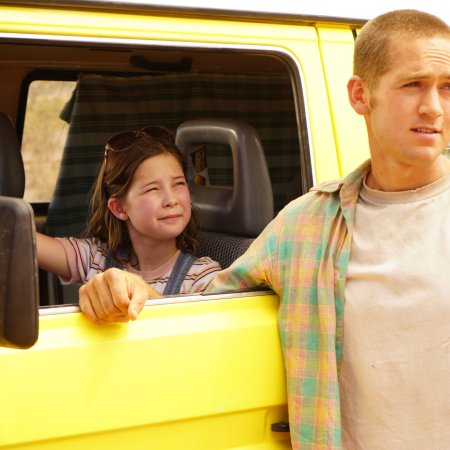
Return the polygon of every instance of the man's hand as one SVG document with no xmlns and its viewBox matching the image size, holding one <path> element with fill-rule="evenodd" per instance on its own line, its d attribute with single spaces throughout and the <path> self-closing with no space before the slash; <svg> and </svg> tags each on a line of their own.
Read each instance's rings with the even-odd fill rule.
<svg viewBox="0 0 450 450">
<path fill-rule="evenodd" d="M 115 268 L 111 268 L 97 275 L 81 287 L 79 291 L 80 306 L 83 313 L 90 321 L 96 324 L 103 324 L 115 322 L 127 322 L 130 320 L 135 320 L 142 309 L 146 301 L 151 297 L 161 297 L 161 295 L 147 284 L 142 278 L 134 274 Z"/>
</svg>

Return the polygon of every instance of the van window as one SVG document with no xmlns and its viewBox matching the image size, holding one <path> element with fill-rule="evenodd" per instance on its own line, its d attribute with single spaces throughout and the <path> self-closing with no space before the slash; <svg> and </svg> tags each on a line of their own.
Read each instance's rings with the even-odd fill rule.
<svg viewBox="0 0 450 450">
<path fill-rule="evenodd" d="M 60 118 L 60 112 L 64 105 L 68 101 L 75 86 L 75 82 L 68 81 L 36 80 L 31 82 L 28 88 L 28 92 L 22 142 L 22 153 L 25 169 L 25 178 L 26 182 L 24 198 L 31 203 L 40 202 L 49 202 L 54 190 L 60 164 L 68 130 L 68 124 Z"/>
<path fill-rule="evenodd" d="M 22 149 L 26 173 L 26 200 L 32 203 L 49 203 L 49 209 L 40 217 L 41 231 L 54 236 L 78 236 L 86 230 L 89 195 L 102 161 L 106 138 L 117 131 L 137 129 L 147 125 L 163 125 L 174 131 L 185 121 L 199 118 L 232 119 L 248 123 L 255 129 L 262 143 L 273 191 L 274 214 L 281 210 L 288 202 L 305 191 L 305 185 L 311 185 L 311 168 L 307 128 L 299 75 L 295 73 L 297 65 L 289 60 L 286 54 L 262 48 L 225 48 L 173 47 L 127 42 L 63 43 L 51 43 L 35 40 L 29 45 L 25 42 L 20 45 L 21 58 L 30 65 L 23 80 L 34 79 L 29 85 L 24 110 Z M 214 144 L 205 146 L 202 158 L 198 158 L 200 181 L 215 186 L 233 186 L 233 171 L 230 148 Z M 59 288 L 64 294 L 49 294 L 41 288 L 41 304 L 75 303 L 79 300 L 77 290 Z M 15 43 L 0 45 L 0 51 L 14 55 Z M 32 78 L 33 70 L 49 74 L 47 79 Z"/>
</svg>

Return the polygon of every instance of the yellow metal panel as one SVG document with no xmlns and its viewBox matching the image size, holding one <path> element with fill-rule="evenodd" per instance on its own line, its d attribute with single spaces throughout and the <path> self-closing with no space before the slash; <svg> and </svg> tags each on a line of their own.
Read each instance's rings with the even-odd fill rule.
<svg viewBox="0 0 450 450">
<path fill-rule="evenodd" d="M 203 42 L 212 36 L 221 36 L 221 42 L 234 42 L 243 43 L 243 37 L 249 38 L 254 41 L 270 42 L 274 37 L 277 41 L 290 40 L 300 32 L 305 37 L 309 35 L 315 39 L 314 30 L 310 27 L 301 28 L 301 32 L 297 26 L 283 24 L 251 22 L 233 20 L 171 17 L 154 15 L 113 13 L 62 9 L 51 9 L 12 7 L 0 6 L 0 30 L 10 32 L 80 36 L 89 36 L 123 38 L 149 38 L 165 40 L 171 40 L 196 41 Z M 281 36 L 277 29 L 281 26 L 284 30 Z"/>
<path fill-rule="evenodd" d="M 309 133 L 312 145 L 312 157 L 316 180 L 316 184 L 331 179 L 339 177 L 339 171 L 334 139 L 333 128 L 328 102 L 327 90 L 321 62 L 319 49 L 317 41 L 307 42 L 300 40 L 291 43 L 291 50 L 298 60 L 303 76 L 303 87 L 306 97 L 306 104 L 309 123 Z"/>
<path fill-rule="evenodd" d="M 338 156 L 341 176 L 344 176 L 369 157 L 368 142 L 363 118 L 357 115 L 351 107 L 347 95 L 347 83 L 352 74 L 354 40 L 353 35 L 349 27 L 334 28 L 318 27 L 318 33 L 323 64 L 328 92 L 336 142 L 336 148 Z"/>
<path fill-rule="evenodd" d="M 271 295 L 165 305 L 147 306 L 137 321 L 129 324 L 114 324 L 101 327 L 90 324 L 80 313 L 41 316 L 39 340 L 33 348 L 25 351 L 0 349 L 2 368 L 0 372 L 0 449 L 54 449 L 63 450 L 84 448 L 107 449 L 133 449 L 154 448 L 159 450 L 188 449 L 196 450 L 231 449 L 278 449 L 289 448 L 288 434 L 270 432 L 270 423 L 287 419 L 283 363 L 277 328 L 278 298 Z"/>
</svg>

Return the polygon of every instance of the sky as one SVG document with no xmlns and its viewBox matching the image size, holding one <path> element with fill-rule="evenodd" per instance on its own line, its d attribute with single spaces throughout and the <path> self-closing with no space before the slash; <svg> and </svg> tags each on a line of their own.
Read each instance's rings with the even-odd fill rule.
<svg viewBox="0 0 450 450">
<path fill-rule="evenodd" d="M 347 17 L 357 19 L 369 19 L 379 14 L 395 9 L 417 9 L 437 15 L 450 24 L 450 6 L 446 0 L 276 0 L 229 0 L 225 1 L 221 0 L 156 0 L 152 1 L 144 0 L 122 0 L 122 2 L 139 3 L 147 3 L 159 5 L 186 6 L 191 6 L 195 3 L 198 7 L 225 9 L 235 9 L 245 11 L 256 10 L 267 12 L 275 12 L 314 15 L 323 15 L 337 17 Z"/>
</svg>

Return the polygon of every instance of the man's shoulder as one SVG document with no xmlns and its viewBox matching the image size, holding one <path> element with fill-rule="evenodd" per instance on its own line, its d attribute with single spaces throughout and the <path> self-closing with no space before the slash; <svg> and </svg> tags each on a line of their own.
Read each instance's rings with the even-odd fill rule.
<svg viewBox="0 0 450 450">
<path fill-rule="evenodd" d="M 341 206 L 341 201 L 350 199 L 350 203 L 355 202 L 363 179 L 370 169 L 370 160 L 367 160 L 354 170 L 343 178 L 322 182 L 312 187 L 308 192 L 289 203 L 280 213 L 281 216 L 286 218 L 290 216 L 298 217 L 303 216 L 303 221 L 310 217 L 316 217 L 336 215 Z"/>
<path fill-rule="evenodd" d="M 315 186 L 310 189 L 310 192 L 316 192 L 331 193 L 338 192 L 341 188 L 343 184 L 343 180 L 342 179 L 338 179 L 336 180 L 326 181 L 319 184 L 319 185 Z"/>
<path fill-rule="evenodd" d="M 333 180 L 329 181 L 323 182 L 311 188 L 308 192 L 301 196 L 295 199 L 288 204 L 285 209 L 288 212 L 294 210 L 298 210 L 307 209 L 310 207 L 314 207 L 323 203 L 326 203 L 335 198 L 334 194 L 339 192 L 343 184 L 343 180 Z"/>
</svg>

